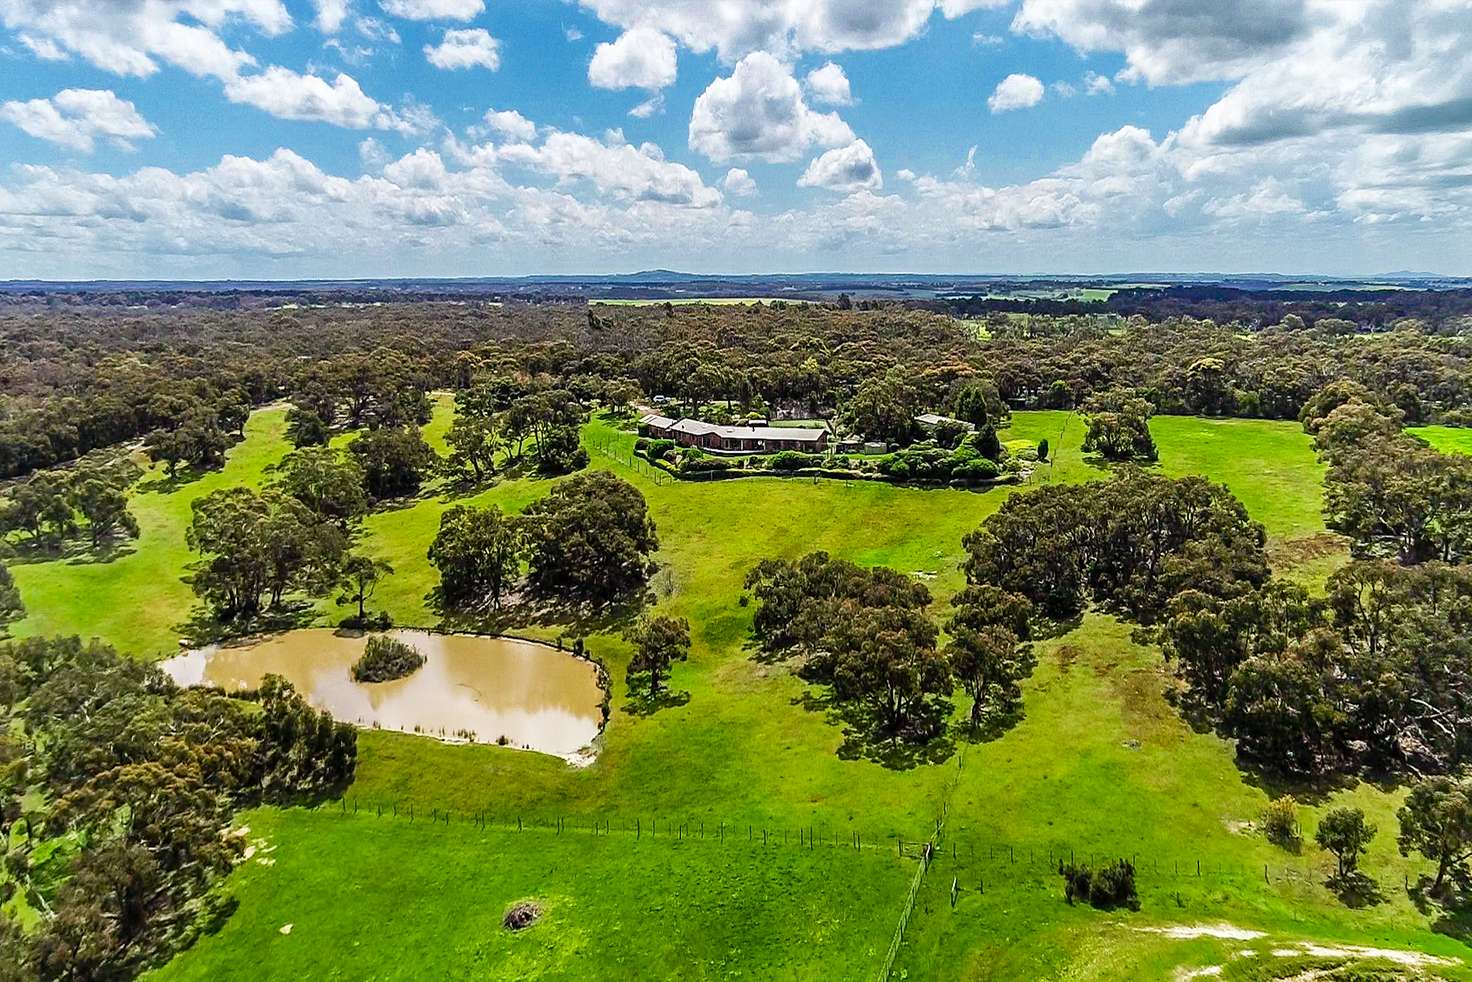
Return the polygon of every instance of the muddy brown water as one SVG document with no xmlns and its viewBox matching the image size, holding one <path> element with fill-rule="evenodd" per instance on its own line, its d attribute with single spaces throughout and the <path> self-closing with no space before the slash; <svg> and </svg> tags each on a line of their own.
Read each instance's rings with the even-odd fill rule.
<svg viewBox="0 0 1472 982">
<path fill-rule="evenodd" d="M 346 722 L 451 739 L 464 739 L 468 731 L 478 743 L 494 743 L 504 736 L 510 745 L 572 758 L 589 745 L 599 731 L 602 693 L 593 664 L 544 645 L 507 638 L 397 630 L 387 633 L 416 647 L 427 659 L 423 666 L 407 678 L 378 683 L 356 683 L 350 668 L 362 654 L 367 638 L 323 629 L 300 629 L 247 644 L 214 645 L 180 654 L 159 665 L 180 685 L 212 684 L 228 691 L 256 688 L 267 673 L 283 676 L 313 705 Z"/>
</svg>

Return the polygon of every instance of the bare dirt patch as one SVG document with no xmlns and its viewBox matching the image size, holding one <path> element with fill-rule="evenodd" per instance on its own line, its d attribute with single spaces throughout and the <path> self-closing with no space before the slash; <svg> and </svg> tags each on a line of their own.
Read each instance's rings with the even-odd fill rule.
<svg viewBox="0 0 1472 982">
<path fill-rule="evenodd" d="M 1178 925 L 1166 927 L 1147 927 L 1137 928 L 1140 932 L 1160 934 L 1169 938 L 1182 940 L 1208 937 L 1226 940 L 1246 941 L 1264 937 L 1264 932 L 1240 927 L 1227 923 L 1216 924 Z"/>
<path fill-rule="evenodd" d="M 1055 655 L 1059 672 L 1063 675 L 1067 675 L 1080 654 L 1078 646 L 1070 643 L 1066 643 L 1056 646 Z"/>
<path fill-rule="evenodd" d="M 1349 540 L 1335 532 L 1321 532 L 1303 537 L 1269 543 L 1266 550 L 1270 562 L 1275 569 L 1287 569 L 1328 557 L 1347 550 Z"/>
</svg>

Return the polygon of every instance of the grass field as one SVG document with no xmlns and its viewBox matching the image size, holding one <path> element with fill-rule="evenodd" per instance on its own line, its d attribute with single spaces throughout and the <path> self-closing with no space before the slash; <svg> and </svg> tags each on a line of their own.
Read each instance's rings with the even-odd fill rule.
<svg viewBox="0 0 1472 982">
<path fill-rule="evenodd" d="M 661 609 L 692 621 L 692 659 L 674 674 L 689 703 L 642 716 L 626 711 L 626 646 L 608 623 L 588 643 L 613 669 L 614 711 L 595 763 L 581 770 L 533 753 L 364 730 L 357 778 L 347 797 L 364 812 L 258 810 L 241 818 L 276 849 L 243 865 L 231 881 L 241 906 L 220 931 L 158 973 L 164 978 L 623 978 L 868 978 L 879 969 L 915 866 L 898 848 L 927 836 L 945 805 L 947 830 L 900 950 L 895 978 L 1134 979 L 1223 964 L 1238 978 L 1248 961 L 1221 938 L 1175 938 L 1141 929 L 1225 922 L 1268 935 L 1258 949 L 1306 940 L 1469 955 L 1453 924 L 1436 933 L 1401 885 L 1423 867 L 1394 853 L 1393 816 L 1399 792 L 1362 785 L 1304 795 L 1306 832 L 1328 805 L 1348 799 L 1364 806 L 1382 828 L 1367 865 L 1385 894 L 1382 902 L 1351 911 L 1321 885 L 1327 858 L 1311 847 L 1290 856 L 1250 830 L 1273 789 L 1238 771 L 1228 742 L 1187 728 L 1165 697 L 1172 685 L 1155 651 L 1133 644 L 1128 626 L 1092 615 L 1073 633 L 1040 646 L 1038 670 L 1024 686 L 1024 721 L 996 742 L 942 746 L 931 761 L 846 759 L 843 734 L 786 668 L 754 661 L 748 648 L 751 609 L 740 606 L 742 576 L 758 559 L 823 549 L 865 564 L 886 564 L 924 578 L 941 606 L 962 584 L 960 540 L 1012 492 L 918 491 L 876 483 L 774 479 L 663 485 L 596 448 L 628 448 L 633 438 L 597 421 L 587 429 L 593 467 L 613 469 L 645 493 L 662 539 L 654 591 Z M 261 480 L 284 451 L 281 411 L 258 412 L 221 473 L 170 489 L 144 484 L 133 505 L 145 532 L 131 551 L 103 564 L 80 558 L 21 564 L 14 570 L 31 615 L 16 631 L 95 634 L 145 658 L 173 650 L 191 607 L 183 533 L 190 500 L 216 487 Z M 1275 561 L 1312 583 L 1344 557 L 1319 516 L 1321 468 L 1296 424 L 1161 417 L 1152 422 L 1165 474 L 1198 473 L 1227 483 L 1268 530 Z M 396 568 L 373 602 L 402 625 L 434 626 L 426 547 L 449 500 L 434 496 L 368 519 L 359 548 Z M 1068 848 L 1082 854 L 1140 854 L 1142 910 L 1120 915 L 1068 907 L 1046 858 Z M 1067 413 L 1018 413 L 1005 439 L 1049 439 L 1055 460 L 1034 481 L 1080 481 L 1101 475 L 1081 454 L 1082 422 Z M 514 479 L 465 500 L 517 510 L 546 492 L 548 481 Z M 548 908 L 545 922 L 514 938 L 497 926 L 507 902 L 537 896 Z M 706 829 L 695 841 L 631 839 L 624 829 L 654 823 Z M 378 807 L 453 812 L 450 825 L 376 817 Z M 508 832 L 517 816 L 528 824 L 566 818 L 573 832 Z M 790 837 L 763 849 L 741 840 L 747 826 Z M 568 624 L 515 625 L 517 633 L 556 637 Z M 450 405 L 441 399 L 428 437 L 441 441 Z M 803 850 L 790 841 L 810 827 L 825 844 Z M 486 831 L 464 818 L 477 812 L 498 817 Z M 719 827 L 737 830 L 734 841 L 711 841 Z M 869 850 L 842 849 L 857 834 Z"/>
<path fill-rule="evenodd" d="M 889 913 L 902 901 L 912 869 L 891 852 L 749 841 L 744 828 L 720 841 L 712 828 L 704 838 L 641 835 L 539 828 L 522 831 L 349 814 L 262 810 L 249 815 L 251 837 L 270 849 L 243 865 L 233 880 L 242 907 L 263 915 L 232 918 L 226 928 L 156 975 L 171 980 L 358 978 L 391 979 L 512 979 L 677 978 L 818 979 L 867 977 L 882 956 L 893 928 Z M 543 909 L 541 920 L 518 934 L 502 930 L 501 919 L 509 905 L 533 898 Z M 371 928 L 346 911 L 379 911 Z M 697 976 L 687 971 L 694 963 L 708 968 Z"/>
</svg>

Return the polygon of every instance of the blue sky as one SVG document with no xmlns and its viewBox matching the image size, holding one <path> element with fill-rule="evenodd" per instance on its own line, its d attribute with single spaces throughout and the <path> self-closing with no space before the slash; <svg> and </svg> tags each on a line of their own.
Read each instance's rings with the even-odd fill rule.
<svg viewBox="0 0 1472 982">
<path fill-rule="evenodd" d="M 625 271 L 656 266 L 710 272 L 833 270 L 1092 273 L 1138 270 L 1368 273 L 1409 267 L 1472 275 L 1472 43 L 1471 0 L 815 0 L 258 0 L 0 0 L 0 278 L 466 275 Z"/>
</svg>

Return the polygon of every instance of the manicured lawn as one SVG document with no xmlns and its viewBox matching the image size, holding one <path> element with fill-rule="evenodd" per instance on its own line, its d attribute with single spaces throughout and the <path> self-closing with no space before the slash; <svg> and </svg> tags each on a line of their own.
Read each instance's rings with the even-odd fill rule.
<svg viewBox="0 0 1472 982">
<path fill-rule="evenodd" d="M 846 758 L 843 733 L 786 667 L 754 659 L 741 580 L 759 559 L 820 550 L 921 576 L 935 595 L 937 615 L 963 582 L 961 539 L 1012 493 L 917 490 L 872 483 L 770 478 L 663 484 L 595 448 L 631 446 L 633 438 L 597 421 L 586 432 L 594 467 L 614 470 L 644 492 L 660 533 L 659 571 L 650 588 L 659 609 L 691 620 L 692 656 L 673 676 L 689 701 L 646 716 L 630 712 L 622 675 L 629 655 L 617 622 L 514 624 L 519 635 L 585 634 L 614 675 L 613 715 L 594 764 L 576 770 L 551 757 L 488 746 L 450 746 L 413 736 L 363 731 L 353 799 L 364 809 L 403 807 L 573 822 L 575 834 L 484 832 L 458 818 L 448 827 L 326 812 L 261 810 L 243 818 L 274 845 L 274 865 L 244 864 L 230 882 L 242 905 L 222 930 L 168 967 L 167 978 L 437 977 L 868 978 L 880 966 L 914 863 L 897 859 L 897 841 L 923 839 L 947 801 L 949 844 L 927 878 L 897 967 L 911 978 L 1155 978 L 1230 955 L 1216 939 L 1172 940 L 1136 927 L 1228 921 L 1289 941 L 1308 938 L 1468 954 L 1407 901 L 1402 879 L 1424 867 L 1394 854 L 1394 792 L 1363 785 L 1311 799 L 1304 828 L 1330 803 L 1352 798 L 1382 827 L 1367 865 L 1384 890 L 1383 903 L 1350 911 L 1322 887 L 1323 854 L 1285 855 L 1250 830 L 1272 792 L 1237 770 L 1229 743 L 1186 726 L 1165 696 L 1172 684 L 1154 650 L 1134 645 L 1129 627 L 1092 615 L 1072 634 L 1041 644 L 1019 726 L 991 743 L 945 747 L 935 763 Z M 284 453 L 281 411 L 258 413 L 223 471 L 169 492 L 145 489 L 134 501 L 144 534 L 131 552 L 108 563 L 61 561 L 17 565 L 16 575 L 32 615 L 17 631 L 95 634 L 145 658 L 171 650 L 192 606 L 183 533 L 193 497 L 235 482 L 258 482 Z M 1165 475 L 1196 473 L 1227 483 L 1269 532 L 1270 547 L 1306 579 L 1318 579 L 1342 557 L 1319 516 L 1321 468 L 1296 424 L 1161 417 L 1152 422 Z M 436 577 L 424 554 L 450 499 L 435 495 L 368 518 L 358 548 L 395 566 L 372 603 L 408 627 L 441 623 L 428 601 Z M 1045 857 L 1067 847 L 1081 853 L 1141 855 L 1141 912 L 1121 915 L 1068 907 Z M 1054 460 L 1034 481 L 1082 481 L 1104 474 L 1081 456 L 1082 420 L 1065 412 L 1018 413 L 1004 439 L 1049 439 Z M 827 843 L 858 835 L 875 850 L 756 848 L 708 840 L 718 825 L 817 830 Z M 679 844 L 588 834 L 588 823 L 607 820 L 617 828 L 636 822 L 705 824 L 708 839 Z M 519 510 L 546 492 L 548 480 L 506 480 L 462 501 Z M 505 904 L 527 895 L 547 901 L 547 922 L 513 938 L 498 927 Z M 450 406 L 443 398 L 427 438 L 441 444 Z M 1200 881 L 1173 871 L 1199 858 L 1209 871 Z M 333 623 L 343 612 L 324 601 L 320 619 Z"/>
</svg>

